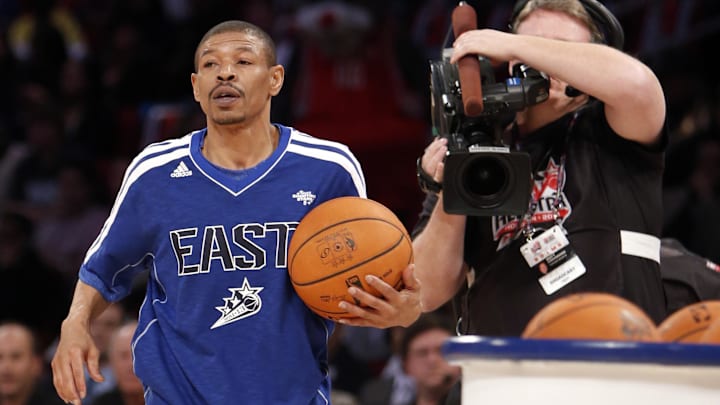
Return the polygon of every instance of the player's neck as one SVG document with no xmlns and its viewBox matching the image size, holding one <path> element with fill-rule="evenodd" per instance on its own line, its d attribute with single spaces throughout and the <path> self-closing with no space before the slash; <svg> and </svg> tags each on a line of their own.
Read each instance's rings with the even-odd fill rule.
<svg viewBox="0 0 720 405">
<path fill-rule="evenodd" d="M 250 127 L 234 126 L 209 126 L 202 150 L 203 156 L 215 165 L 232 170 L 239 170 L 253 167 L 270 156 L 277 147 L 279 138 L 279 130 L 272 123 L 267 123 Z"/>
</svg>

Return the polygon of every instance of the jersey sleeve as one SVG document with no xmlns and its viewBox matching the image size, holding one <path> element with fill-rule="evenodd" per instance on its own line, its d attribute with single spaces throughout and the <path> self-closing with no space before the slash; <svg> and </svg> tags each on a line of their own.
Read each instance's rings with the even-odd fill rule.
<svg viewBox="0 0 720 405">
<path fill-rule="evenodd" d="M 361 165 L 354 154 L 345 144 L 314 137 L 293 129 L 288 149 L 289 153 L 303 157 L 303 171 L 309 176 L 316 176 L 327 180 L 326 184 L 329 198 L 344 196 L 352 196 L 367 197 L 365 178 Z"/>
<path fill-rule="evenodd" d="M 114 302 L 123 298 L 129 294 L 135 277 L 151 266 L 153 257 L 149 249 L 150 243 L 147 236 L 147 232 L 143 232 L 144 221 L 142 215 L 142 209 L 137 203 L 139 196 L 139 185 L 130 181 L 128 170 L 109 216 L 96 239 L 88 250 L 79 272 L 79 279 L 85 283 L 97 289 L 106 300 Z"/>
<path fill-rule="evenodd" d="M 343 195 L 358 196 L 363 198 L 367 198 L 366 186 L 363 172 L 358 162 L 348 149 L 348 161 L 340 160 L 338 162 L 340 169 L 335 179 L 335 188 Z"/>
</svg>

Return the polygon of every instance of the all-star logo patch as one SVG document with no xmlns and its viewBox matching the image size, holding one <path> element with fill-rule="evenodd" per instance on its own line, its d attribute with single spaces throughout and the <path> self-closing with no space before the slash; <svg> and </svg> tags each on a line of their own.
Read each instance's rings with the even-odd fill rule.
<svg viewBox="0 0 720 405">
<path fill-rule="evenodd" d="M 554 222 L 554 205 L 558 195 L 561 199 L 558 213 L 562 224 L 573 211 L 563 190 L 558 190 L 560 176 L 565 176 L 564 167 L 560 167 L 551 157 L 545 170 L 539 173 L 539 178 L 535 181 L 531 196 L 533 203 L 531 209 L 532 214 L 530 218 L 531 224 L 537 226 Z M 520 233 L 525 224 L 518 216 L 494 216 L 492 220 L 492 228 L 494 240 L 498 241 L 498 251 L 511 243 Z"/>
<path fill-rule="evenodd" d="M 230 296 L 223 299 L 226 305 L 215 307 L 221 314 L 220 318 L 211 326 L 211 330 L 248 317 L 257 314 L 260 310 L 262 306 L 262 300 L 259 294 L 265 287 L 251 287 L 246 277 L 243 282 L 242 287 L 238 288 L 229 288 Z"/>
<path fill-rule="evenodd" d="M 311 191 L 298 190 L 296 193 L 292 194 L 292 198 L 299 202 L 300 202 L 305 206 L 309 205 L 313 203 L 316 197 Z"/>
</svg>

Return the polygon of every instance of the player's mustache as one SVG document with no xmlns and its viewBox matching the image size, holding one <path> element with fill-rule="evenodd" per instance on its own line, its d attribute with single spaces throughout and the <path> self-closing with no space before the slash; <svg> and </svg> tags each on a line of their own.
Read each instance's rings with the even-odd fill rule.
<svg viewBox="0 0 720 405">
<path fill-rule="evenodd" d="M 227 83 L 220 83 L 213 88 L 210 93 L 210 98 L 214 98 L 217 92 L 222 91 L 226 91 L 231 88 L 233 92 L 238 94 L 239 96 L 243 97 L 245 96 L 244 91 L 243 91 L 239 88 L 231 84 Z"/>
</svg>

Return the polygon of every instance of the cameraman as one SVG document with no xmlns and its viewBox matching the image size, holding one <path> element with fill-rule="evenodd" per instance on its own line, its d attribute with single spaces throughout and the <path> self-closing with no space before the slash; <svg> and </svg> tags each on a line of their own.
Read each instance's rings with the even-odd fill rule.
<svg viewBox="0 0 720 405">
<path fill-rule="evenodd" d="M 456 38 L 450 63 L 466 55 L 482 55 L 496 64 L 521 62 L 547 74 L 551 78 L 549 99 L 517 113 L 503 140 L 513 149 L 530 153 L 534 184 L 527 214 L 516 216 L 478 216 L 452 215 L 444 212 L 442 193 L 428 193 L 420 219 L 413 232 L 416 274 L 425 287 L 422 298 L 425 311 L 431 311 L 454 297 L 460 314 L 459 333 L 490 335 L 520 335 L 528 321 L 539 309 L 558 297 L 583 291 L 602 291 L 619 295 L 636 303 L 658 323 L 665 317 L 665 300 L 659 267 L 661 219 L 661 182 L 667 137 L 665 125 L 666 106 L 663 91 L 654 73 L 640 61 L 607 44 L 601 19 L 589 13 L 588 0 L 532 0 L 518 2 L 511 22 L 512 34 L 489 29 L 468 30 Z M 534 264 L 527 254 L 528 246 L 554 230 L 566 235 L 565 254 L 548 267 L 546 263 Z M 427 147 L 421 159 L 420 167 L 441 185 L 448 140 L 438 137 Z M 565 277 L 549 277 L 557 266 L 572 261 Z"/>
</svg>

